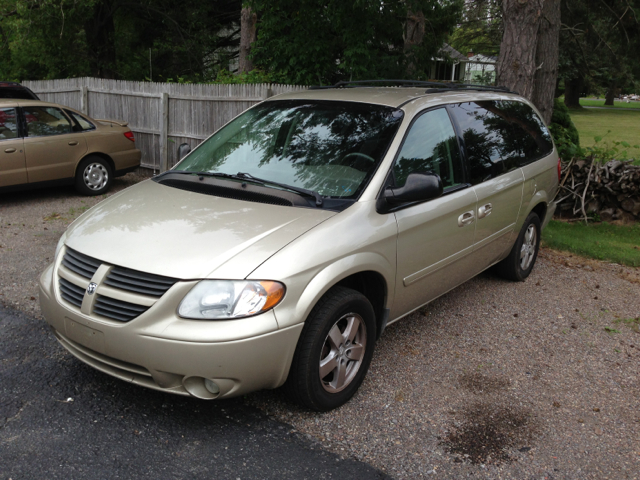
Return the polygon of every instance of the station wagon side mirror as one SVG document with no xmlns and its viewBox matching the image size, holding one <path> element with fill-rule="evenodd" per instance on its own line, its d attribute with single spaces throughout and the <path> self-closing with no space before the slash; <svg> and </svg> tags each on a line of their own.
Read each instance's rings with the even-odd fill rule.
<svg viewBox="0 0 640 480">
<path fill-rule="evenodd" d="M 181 160 L 191 151 L 191 147 L 187 143 L 183 143 L 179 145 L 178 150 L 178 156 L 179 160 Z"/>
<path fill-rule="evenodd" d="M 443 187 L 441 179 L 438 174 L 428 173 L 411 173 L 408 176 L 404 186 L 399 188 L 388 187 L 384 190 L 382 198 L 388 209 L 407 203 L 419 202 L 429 200 L 441 196 L 443 192 Z"/>
</svg>

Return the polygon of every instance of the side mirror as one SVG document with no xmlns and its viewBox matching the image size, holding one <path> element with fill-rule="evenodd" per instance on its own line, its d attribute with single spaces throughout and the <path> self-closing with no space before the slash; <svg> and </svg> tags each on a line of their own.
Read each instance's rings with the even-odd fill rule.
<svg viewBox="0 0 640 480">
<path fill-rule="evenodd" d="M 191 147 L 187 143 L 183 143 L 179 145 L 178 150 L 178 156 L 179 160 L 181 160 L 191 151 Z"/>
<path fill-rule="evenodd" d="M 396 206 L 405 203 L 410 203 L 429 200 L 441 196 L 443 191 L 443 186 L 439 175 L 431 173 L 411 173 L 407 178 L 404 186 L 399 188 L 393 188 L 389 187 L 383 192 L 383 197 L 388 206 Z"/>
</svg>

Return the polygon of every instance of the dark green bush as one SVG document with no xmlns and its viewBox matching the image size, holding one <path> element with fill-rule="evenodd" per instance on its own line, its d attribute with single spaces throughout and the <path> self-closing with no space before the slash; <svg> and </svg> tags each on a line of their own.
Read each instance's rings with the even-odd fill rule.
<svg viewBox="0 0 640 480">
<path fill-rule="evenodd" d="M 554 108 L 551 121 L 549 125 L 549 129 L 554 139 L 560 157 L 564 160 L 568 160 L 575 155 L 580 153 L 580 149 L 579 134 L 574 124 L 571 119 L 568 109 L 564 103 L 558 99 L 554 99 Z"/>
</svg>

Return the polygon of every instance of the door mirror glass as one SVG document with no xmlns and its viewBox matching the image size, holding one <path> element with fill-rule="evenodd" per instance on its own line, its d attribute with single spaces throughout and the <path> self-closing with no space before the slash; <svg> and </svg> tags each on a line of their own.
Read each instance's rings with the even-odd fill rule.
<svg viewBox="0 0 640 480">
<path fill-rule="evenodd" d="M 188 143 L 183 143 L 179 145 L 178 150 L 178 159 L 181 160 L 189 153 L 191 152 L 191 148 Z"/>
</svg>

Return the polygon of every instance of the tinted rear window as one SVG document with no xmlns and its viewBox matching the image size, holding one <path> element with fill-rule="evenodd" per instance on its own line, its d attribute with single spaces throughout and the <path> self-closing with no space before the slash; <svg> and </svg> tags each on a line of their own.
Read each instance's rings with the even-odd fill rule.
<svg viewBox="0 0 640 480">
<path fill-rule="evenodd" d="M 462 134 L 470 171 L 471 183 L 477 184 L 505 173 L 549 154 L 553 147 L 550 135 L 543 122 L 528 105 L 515 101 L 478 101 L 449 106 L 450 110 L 456 121 Z"/>
</svg>

